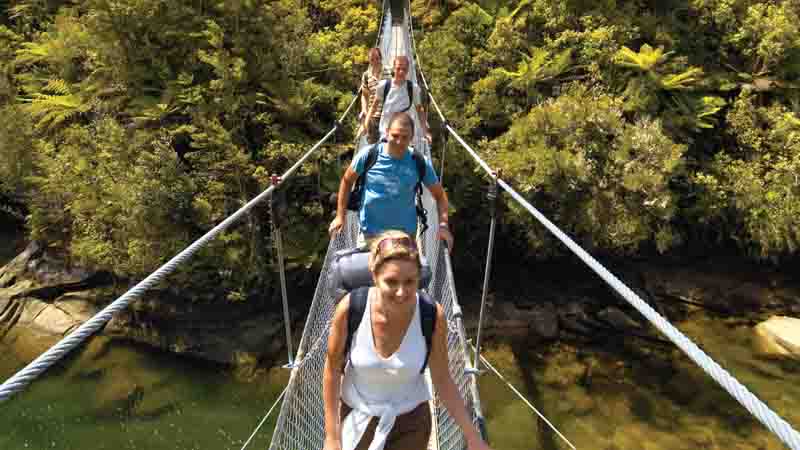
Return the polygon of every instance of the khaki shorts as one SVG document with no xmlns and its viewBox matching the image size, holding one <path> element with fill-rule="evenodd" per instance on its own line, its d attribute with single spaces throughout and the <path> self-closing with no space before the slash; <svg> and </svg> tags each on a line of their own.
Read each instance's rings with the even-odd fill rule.
<svg viewBox="0 0 800 450">
<path fill-rule="evenodd" d="M 413 411 L 397 416 L 395 423 L 388 435 L 384 450 L 422 450 L 427 449 L 432 429 L 432 421 L 430 407 L 428 402 L 421 402 Z M 355 450 L 368 450 L 378 422 L 378 417 L 373 417 Z M 352 409 L 342 401 L 340 411 L 340 417 L 342 421 Z"/>
</svg>

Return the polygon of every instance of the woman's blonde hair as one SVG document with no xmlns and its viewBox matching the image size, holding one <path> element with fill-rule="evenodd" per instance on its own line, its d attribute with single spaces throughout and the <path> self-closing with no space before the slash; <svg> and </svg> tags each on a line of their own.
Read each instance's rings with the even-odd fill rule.
<svg viewBox="0 0 800 450">
<path fill-rule="evenodd" d="M 369 266 L 371 273 L 376 274 L 387 261 L 394 260 L 404 260 L 414 262 L 418 269 L 422 269 L 416 242 L 413 238 L 403 231 L 395 230 L 389 230 L 382 233 L 372 241 L 370 251 Z"/>
</svg>

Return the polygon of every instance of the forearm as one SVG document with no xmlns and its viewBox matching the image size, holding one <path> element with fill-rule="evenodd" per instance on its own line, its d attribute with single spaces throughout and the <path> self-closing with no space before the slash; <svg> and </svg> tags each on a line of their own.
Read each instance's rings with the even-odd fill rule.
<svg viewBox="0 0 800 450">
<path fill-rule="evenodd" d="M 368 122 L 372 120 L 373 115 L 376 110 L 378 102 L 378 100 L 377 95 L 376 95 L 373 101 L 369 106 L 369 107 L 365 120 L 366 121 Z"/>
<path fill-rule="evenodd" d="M 440 224 L 445 223 L 449 224 L 449 201 L 447 195 L 443 192 L 441 196 L 437 200 L 437 205 L 438 219 Z"/>
<path fill-rule="evenodd" d="M 326 359 L 323 375 L 323 395 L 325 414 L 325 438 L 341 442 L 341 430 L 339 426 L 340 390 L 341 376 L 341 372 L 335 369 L 329 360 Z"/>
<path fill-rule="evenodd" d="M 427 117 L 427 113 L 424 107 L 420 106 L 417 109 L 417 114 L 424 132 L 427 132 L 429 129 Z"/>
<path fill-rule="evenodd" d="M 365 93 L 363 88 L 362 87 L 361 94 L 361 108 L 362 112 L 366 113 L 369 106 L 366 93 Z"/>
<path fill-rule="evenodd" d="M 467 442 L 475 442 L 481 438 L 472 422 L 465 406 L 464 401 L 458 392 L 453 380 L 448 376 L 446 380 L 442 380 L 439 384 L 440 388 L 438 392 L 439 397 L 450 414 L 461 429 Z"/>
<path fill-rule="evenodd" d="M 344 219 L 347 206 L 350 194 L 351 185 L 343 178 L 340 183 L 339 190 L 337 196 L 337 210 L 336 214 L 340 219 Z"/>
</svg>

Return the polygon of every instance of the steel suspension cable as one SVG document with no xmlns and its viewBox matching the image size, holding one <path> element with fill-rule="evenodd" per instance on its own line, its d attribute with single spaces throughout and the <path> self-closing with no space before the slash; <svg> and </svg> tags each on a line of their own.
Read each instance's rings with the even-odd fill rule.
<svg viewBox="0 0 800 450">
<path fill-rule="evenodd" d="M 288 389 L 288 384 L 280 394 L 268 411 L 261 421 L 256 427 L 247 440 L 240 449 L 245 450 L 255 436 L 271 414 L 276 406 L 278 405 L 286 393 Z"/>
<path fill-rule="evenodd" d="M 189 259 L 198 251 L 254 207 L 269 197 L 276 187 L 272 185 L 190 245 L 87 321 L 10 378 L 0 385 L 0 403 L 6 401 L 13 395 L 21 391 L 46 370 L 102 327 L 117 313 L 125 309 L 128 305 L 177 269 L 177 267 Z M 348 107 L 325 136 L 321 139 L 281 176 L 284 182 L 326 141 L 337 131 L 357 100 L 356 95 Z"/>
<path fill-rule="evenodd" d="M 498 178 L 498 184 L 566 246 L 610 286 L 643 315 L 662 333 L 688 356 L 755 417 L 786 444 L 791 449 L 800 450 L 800 434 L 789 424 L 738 381 L 629 288 L 534 207 L 522 196 L 502 179 Z M 492 175 L 494 171 L 458 134 L 449 124 L 445 127 L 487 174 Z"/>
<path fill-rule="evenodd" d="M 503 180 L 498 180 L 499 184 L 521 205 L 629 303 L 643 315 L 658 329 L 763 424 L 784 442 L 791 449 L 800 450 L 800 434 L 787 422 L 779 416 L 689 339 L 594 258 L 550 221 Z"/>
</svg>

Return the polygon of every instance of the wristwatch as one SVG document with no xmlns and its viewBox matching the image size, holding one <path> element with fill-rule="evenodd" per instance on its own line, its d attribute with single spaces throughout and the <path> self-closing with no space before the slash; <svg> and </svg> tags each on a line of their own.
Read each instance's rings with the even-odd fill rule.
<svg viewBox="0 0 800 450">
<path fill-rule="evenodd" d="M 439 224 L 439 228 L 449 229 L 448 222 L 440 222 Z"/>
</svg>

